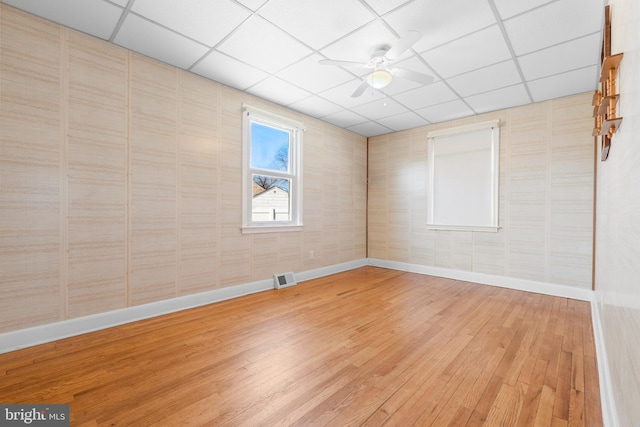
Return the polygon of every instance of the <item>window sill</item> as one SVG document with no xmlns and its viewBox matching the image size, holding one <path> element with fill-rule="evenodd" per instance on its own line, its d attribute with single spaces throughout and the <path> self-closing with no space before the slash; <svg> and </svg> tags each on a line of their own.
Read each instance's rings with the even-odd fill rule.
<svg viewBox="0 0 640 427">
<path fill-rule="evenodd" d="M 282 232 L 298 232 L 303 230 L 303 225 L 282 225 L 280 226 L 245 226 L 241 228 L 242 235 L 243 234 L 271 233 Z"/>
<path fill-rule="evenodd" d="M 486 232 L 499 232 L 500 227 L 496 226 L 465 226 L 445 225 L 427 224 L 425 228 L 432 230 L 455 231 L 463 231 Z"/>
</svg>

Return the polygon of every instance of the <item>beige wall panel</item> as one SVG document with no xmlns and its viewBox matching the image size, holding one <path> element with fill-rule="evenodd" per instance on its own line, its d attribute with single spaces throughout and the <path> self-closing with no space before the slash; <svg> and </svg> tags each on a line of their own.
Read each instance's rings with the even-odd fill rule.
<svg viewBox="0 0 640 427">
<path fill-rule="evenodd" d="M 441 230 L 432 232 L 435 239 L 435 262 L 434 266 L 441 268 L 454 269 L 454 258 L 455 254 L 454 235 L 455 232 L 449 231 L 439 231 Z"/>
<path fill-rule="evenodd" d="M 303 271 L 311 270 L 322 267 L 324 264 L 324 252 L 322 246 L 322 231 L 313 231 L 307 230 L 305 225 L 305 229 L 302 254 L 303 262 Z M 313 251 L 313 257 L 311 257 L 311 251 Z"/>
<path fill-rule="evenodd" d="M 144 58 L 132 55 L 130 61 L 131 74 L 130 158 L 130 271 L 129 280 L 130 304 L 135 305 L 170 298 L 176 295 L 176 267 L 177 235 L 176 226 L 177 204 L 176 196 L 177 168 L 177 137 L 176 133 L 177 101 L 176 89 L 177 83 L 177 70 Z"/>
<path fill-rule="evenodd" d="M 432 266 L 435 265 L 436 251 L 435 245 L 436 243 L 434 231 L 424 229 L 424 224 L 426 224 L 426 219 L 422 223 L 422 224 L 412 228 L 410 245 L 410 255 L 409 262 L 418 265 L 428 265 Z"/>
<path fill-rule="evenodd" d="M 322 142 L 322 126 L 309 126 L 304 133 L 303 138 L 303 184 L 305 195 L 310 192 L 321 195 L 324 185 L 326 175 L 325 164 L 325 151 Z M 308 201 L 305 197 L 303 201 L 305 208 L 305 226 L 308 212 L 307 205 Z M 311 200 L 317 200 L 316 198 L 310 197 Z"/>
<path fill-rule="evenodd" d="M 614 401 L 613 410 L 617 410 L 616 419 L 620 426 L 640 426 L 640 310 L 640 100 L 640 40 L 638 29 L 640 18 L 640 3 L 634 0 L 610 0 L 612 32 L 612 53 L 625 52 L 616 78 L 620 96 L 617 112 L 625 119 L 612 139 L 609 156 L 606 161 L 600 161 L 600 152 L 597 153 L 597 190 L 595 291 L 597 304 L 592 305 L 599 313 L 603 334 L 602 348 L 606 351 L 607 368 Z"/>
<path fill-rule="evenodd" d="M 252 281 L 265 279 L 271 277 L 275 274 L 285 272 L 285 270 L 279 270 L 278 261 L 279 256 L 278 251 L 280 244 L 280 238 L 279 234 L 268 233 L 262 234 L 252 234 L 252 247 L 253 251 L 252 258 L 252 266 L 251 270 L 253 275 Z"/>
<path fill-rule="evenodd" d="M 220 87 L 211 81 L 184 71 L 179 71 L 179 84 L 180 104 L 179 108 L 180 124 L 180 133 L 209 138 L 206 144 L 195 146 L 192 148 L 214 155 L 217 153 L 217 146 L 214 141 L 217 136 L 219 124 L 219 113 L 218 108 Z"/>
<path fill-rule="evenodd" d="M 303 204 L 304 202 L 303 215 L 303 222 L 305 231 L 305 235 L 309 233 L 317 233 L 322 231 L 323 227 L 323 208 L 324 202 L 323 198 L 324 194 L 323 190 L 319 189 L 310 189 L 305 186 Z"/>
<path fill-rule="evenodd" d="M 407 260 L 409 256 L 410 226 L 407 222 L 404 222 L 397 214 L 396 216 L 392 211 L 389 216 L 390 216 L 392 222 L 389 226 L 389 234 L 387 240 L 387 245 L 388 255 L 386 259 L 403 262 Z M 395 199 L 392 203 L 392 204 L 396 203 Z"/>
<path fill-rule="evenodd" d="M 286 233 L 278 233 L 279 235 L 276 248 L 277 264 L 275 264 L 276 272 L 293 271 L 302 271 L 303 262 L 303 236 L 301 232 L 290 232 Z M 273 273 L 265 277 L 260 277 L 262 279 L 271 277 Z"/>
<path fill-rule="evenodd" d="M 12 330 L 213 289 L 267 279 L 276 271 L 303 271 L 366 257 L 367 139 L 249 95 L 149 59 L 107 43 L 0 5 L 2 16 L 0 107 L 0 216 L 3 226 L 0 236 L 0 273 L 3 295 L 0 320 L 0 330 Z M 258 235 L 241 235 L 242 106 L 245 102 L 305 123 L 303 192 L 305 229 L 301 232 Z"/>
<path fill-rule="evenodd" d="M 252 96 L 232 89 L 225 86 L 219 86 L 219 102 L 220 124 L 220 137 L 225 139 L 237 141 L 242 141 L 242 115 L 241 115 L 243 104 L 251 104 L 254 99 Z"/>
<path fill-rule="evenodd" d="M 547 276 L 547 231 L 548 164 L 550 107 L 549 103 L 539 103 L 512 110 L 510 116 L 510 126 L 507 164 L 500 165 L 508 175 L 507 229 L 509 252 L 507 270 L 511 276 L 521 278 L 540 281 L 545 281 Z"/>
<path fill-rule="evenodd" d="M 386 238 L 387 234 L 387 230 L 385 226 L 378 226 L 369 224 L 368 231 L 368 258 L 384 259 L 387 255 L 387 242 Z"/>
<path fill-rule="evenodd" d="M 68 204 L 68 316 L 72 318 L 125 307 L 127 302 L 126 286 L 127 148 L 127 78 L 127 53 L 121 48 L 106 46 L 90 37 L 69 31 L 68 125 L 67 148 Z"/>
<path fill-rule="evenodd" d="M 505 269 L 506 257 L 505 249 L 506 245 L 506 233 L 475 233 L 473 243 L 474 252 L 473 255 L 473 270 L 482 273 L 502 276 L 506 273 Z"/>
<path fill-rule="evenodd" d="M 252 260 L 251 235 L 241 235 L 238 230 L 236 235 L 222 236 L 220 240 L 220 260 L 219 287 L 224 287 L 247 283 L 252 281 L 252 271 L 253 265 Z"/>
<path fill-rule="evenodd" d="M 428 266 L 530 279 L 544 282 L 589 288 L 590 263 L 588 256 L 590 250 L 591 228 L 582 226 L 592 213 L 589 196 L 593 189 L 592 159 L 586 153 L 591 149 L 590 94 L 571 97 L 511 109 L 408 131 L 370 138 L 369 143 L 368 253 L 370 257 Z M 500 118 L 501 124 L 499 223 L 501 227 L 498 233 L 438 231 L 426 230 L 426 205 L 427 135 L 430 130 L 442 129 Z M 564 173 L 567 166 L 577 174 L 569 177 Z M 568 206 L 564 195 L 567 191 L 573 193 L 567 198 L 573 202 Z M 570 223 L 575 212 L 578 225 Z"/>
<path fill-rule="evenodd" d="M 369 232 L 368 235 L 368 257 L 383 259 L 387 256 L 387 226 L 390 220 L 387 208 L 388 204 L 388 190 L 389 186 L 388 177 L 388 172 L 387 155 L 389 148 L 389 136 L 382 136 L 369 139 L 368 148 L 368 215 L 367 219 Z"/>
<path fill-rule="evenodd" d="M 341 209 L 346 215 L 341 224 L 342 234 L 349 237 L 343 239 L 342 262 L 367 256 L 366 255 L 367 187 L 367 167 L 366 144 L 351 135 L 344 133 L 344 138 L 349 148 L 348 153 L 350 157 L 345 156 L 346 161 L 342 166 L 342 173 L 344 181 L 351 184 L 341 189 Z"/>
<path fill-rule="evenodd" d="M 179 193 L 179 294 L 187 294 L 214 289 L 218 281 L 218 223 L 217 219 L 218 191 L 217 183 L 218 171 L 218 87 L 205 79 L 181 72 L 179 92 L 180 99 L 179 110 L 180 121 L 179 126 L 180 172 Z"/>
<path fill-rule="evenodd" d="M 412 215 L 415 217 L 419 215 L 422 224 L 426 223 L 427 199 L 426 192 L 428 183 L 427 176 L 427 172 L 428 146 L 425 132 L 415 132 L 411 134 L 410 150 L 411 164 L 411 174 L 410 179 L 411 183 Z"/>
<path fill-rule="evenodd" d="M 220 195 L 219 202 L 219 215 L 221 234 L 223 238 L 231 237 L 240 238 L 242 221 L 242 132 L 242 104 L 251 100 L 223 87 L 220 103 L 221 118 L 220 127 L 219 178 L 218 186 Z M 244 262 L 248 263 L 250 256 L 250 250 L 243 254 Z M 220 250 L 225 250 L 223 245 Z"/>
<path fill-rule="evenodd" d="M 342 257 L 341 248 L 344 244 L 340 232 L 340 223 L 346 212 L 341 212 L 340 192 L 341 184 L 341 160 L 338 153 L 341 151 L 339 137 L 340 131 L 336 129 L 327 127 L 322 137 L 322 143 L 325 147 L 323 163 L 325 171 L 322 188 L 323 193 L 322 218 L 323 230 L 322 249 L 324 260 L 330 264 L 336 264 L 341 262 Z"/>
<path fill-rule="evenodd" d="M 223 87 L 220 103 L 221 120 L 220 125 L 219 178 L 218 185 L 219 193 L 220 251 L 220 258 L 219 287 L 225 287 L 250 282 L 252 278 L 252 260 L 251 235 L 241 235 L 242 213 L 242 106 L 244 102 L 250 103 L 252 98 Z"/>
<path fill-rule="evenodd" d="M 57 26 L 46 24 L 25 14 L 3 7 L 0 19 L 0 222 L 0 319 L 0 332 L 60 320 L 63 308 L 61 286 L 61 197 L 64 193 L 61 181 L 61 126 L 60 122 L 61 72 L 61 41 L 60 30 Z"/>
<path fill-rule="evenodd" d="M 337 262 L 341 263 L 366 256 L 366 245 L 362 244 L 366 241 L 366 196 L 367 180 L 366 169 L 367 162 L 366 145 L 362 139 L 342 130 L 337 133 L 337 141 L 340 141 L 338 171 L 339 180 L 336 188 L 323 188 L 325 192 L 324 200 L 332 200 L 337 196 L 338 205 L 337 209 L 339 221 L 337 227 L 339 251 L 337 255 Z M 334 161 L 329 152 L 326 152 L 325 165 Z M 324 247 L 323 251 L 326 255 L 331 248 Z M 336 137 L 330 133 L 328 137 Z"/>
<path fill-rule="evenodd" d="M 325 192 L 324 184 L 325 178 L 325 151 L 323 145 L 323 140 L 325 125 L 315 120 L 305 124 L 306 129 L 303 136 L 303 206 L 303 218 L 304 230 L 302 254 L 303 270 L 311 270 L 325 265 L 325 255 L 323 247 L 324 221 L 323 211 Z M 313 259 L 309 254 L 313 250 Z"/>
<path fill-rule="evenodd" d="M 330 264 L 335 264 L 339 263 L 341 258 L 340 249 L 341 244 L 340 239 L 338 222 L 335 218 L 331 219 L 327 219 L 327 215 L 332 215 L 336 211 L 332 209 L 330 210 L 324 210 L 325 220 L 323 223 L 323 229 L 322 248 L 324 255 L 324 259 Z"/>
<path fill-rule="evenodd" d="M 593 146 L 582 144 L 580 139 L 581 129 L 592 125 L 590 100 L 592 96 L 588 93 L 580 96 L 555 100 L 552 106 L 552 134 L 550 178 L 551 191 L 550 196 L 550 207 L 553 220 L 550 223 L 550 280 L 555 283 L 574 284 L 589 282 L 591 278 L 592 251 L 590 230 L 593 226 L 593 190 L 590 185 L 593 181 Z"/>
<path fill-rule="evenodd" d="M 410 238 L 411 232 L 412 186 L 414 185 L 412 172 L 411 135 L 406 132 L 402 132 L 393 140 L 392 147 L 387 153 L 388 169 L 387 183 L 388 189 L 388 202 L 387 206 L 388 218 L 391 222 L 388 240 L 388 248 L 390 252 L 390 259 L 396 261 L 405 261 L 409 258 Z"/>
<path fill-rule="evenodd" d="M 453 254 L 452 265 L 455 270 L 468 271 L 473 271 L 473 253 L 474 233 L 470 232 L 458 232 L 453 235 Z"/>
</svg>

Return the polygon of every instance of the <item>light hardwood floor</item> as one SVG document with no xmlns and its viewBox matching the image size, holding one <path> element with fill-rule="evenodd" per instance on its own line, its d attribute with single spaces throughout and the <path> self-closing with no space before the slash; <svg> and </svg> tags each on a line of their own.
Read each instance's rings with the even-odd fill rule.
<svg viewBox="0 0 640 427">
<path fill-rule="evenodd" d="M 595 354 L 589 303 L 372 267 L 366 267 L 306 282 L 287 289 L 269 291 L 0 355 L 0 403 L 69 403 L 72 425 L 155 426 L 213 425 L 218 426 L 381 426 L 476 426 L 534 426 L 602 425 Z"/>
</svg>

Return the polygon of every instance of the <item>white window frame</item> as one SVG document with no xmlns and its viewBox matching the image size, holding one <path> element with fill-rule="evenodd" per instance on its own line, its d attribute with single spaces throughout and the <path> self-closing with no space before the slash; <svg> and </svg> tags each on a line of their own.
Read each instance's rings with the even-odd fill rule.
<svg viewBox="0 0 640 427">
<path fill-rule="evenodd" d="M 429 132 L 427 136 L 428 146 L 428 163 L 427 228 L 437 230 L 456 230 L 490 232 L 499 232 L 499 227 L 499 156 L 500 124 L 498 119 L 474 124 Z M 476 224 L 462 223 L 458 224 L 444 223 L 436 218 L 436 205 L 438 201 L 436 194 L 436 170 L 438 163 L 436 152 L 436 145 L 440 139 L 440 143 L 445 143 L 448 136 L 462 136 L 467 133 L 471 137 L 478 132 L 485 130 L 489 130 L 491 141 L 489 142 L 490 146 L 489 160 L 482 166 L 490 175 L 489 204 L 489 221 L 485 224 Z M 469 150 L 470 154 L 475 150 Z"/>
<path fill-rule="evenodd" d="M 242 225 L 242 234 L 293 231 L 299 231 L 303 230 L 302 215 L 302 143 L 304 128 L 303 123 L 248 105 L 244 105 L 242 113 L 243 117 L 243 173 L 242 184 L 243 188 Z M 255 122 L 290 132 L 292 136 L 290 143 L 289 152 L 290 172 L 278 172 L 271 170 L 256 169 L 251 167 L 251 122 Z M 254 173 L 289 179 L 290 183 L 289 195 L 291 216 L 289 221 L 269 221 L 261 222 L 252 220 L 253 181 L 251 177 Z"/>
</svg>

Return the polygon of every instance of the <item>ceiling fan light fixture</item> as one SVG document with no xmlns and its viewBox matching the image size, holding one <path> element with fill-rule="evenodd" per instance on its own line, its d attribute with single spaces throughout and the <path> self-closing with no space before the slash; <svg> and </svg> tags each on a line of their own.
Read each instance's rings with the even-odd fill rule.
<svg viewBox="0 0 640 427">
<path fill-rule="evenodd" d="M 388 70 L 382 69 L 377 69 L 367 76 L 367 81 L 370 86 L 374 88 L 379 89 L 383 88 L 390 84 L 392 80 L 393 76 Z"/>
</svg>

